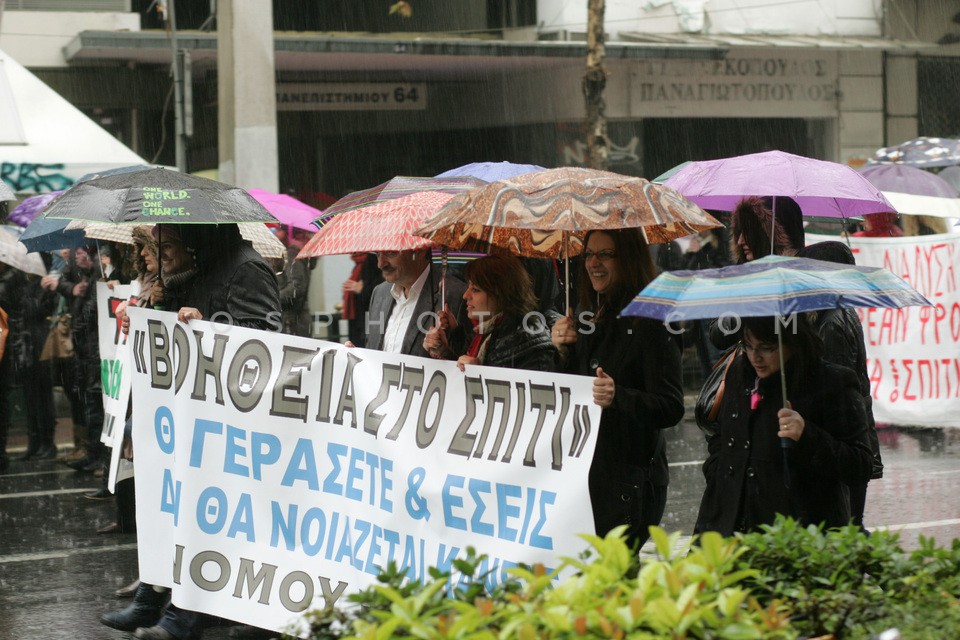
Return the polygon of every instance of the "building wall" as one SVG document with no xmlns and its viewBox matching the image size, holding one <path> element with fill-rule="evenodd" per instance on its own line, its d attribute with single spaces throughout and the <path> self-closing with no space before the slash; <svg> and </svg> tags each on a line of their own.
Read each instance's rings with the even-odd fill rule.
<svg viewBox="0 0 960 640">
<path fill-rule="evenodd" d="M 86 30 L 122 31 L 140 31 L 140 16 L 136 13 L 103 12 L 13 11 L 8 7 L 0 24 L 0 48 L 24 66 L 31 68 L 51 68 L 68 66 L 63 54 L 63 48 L 79 33 Z"/>
<path fill-rule="evenodd" d="M 877 36 L 881 34 L 883 10 L 881 0 L 822 0 L 815 2 L 775 3 L 759 2 L 753 7 L 740 0 L 606 0 L 606 30 L 615 40 L 619 31 L 635 31 L 653 33 L 756 34 L 849 35 Z M 586 2 L 573 3 L 562 0 L 538 0 L 537 13 L 543 31 L 560 31 L 582 33 L 586 31 Z"/>
</svg>

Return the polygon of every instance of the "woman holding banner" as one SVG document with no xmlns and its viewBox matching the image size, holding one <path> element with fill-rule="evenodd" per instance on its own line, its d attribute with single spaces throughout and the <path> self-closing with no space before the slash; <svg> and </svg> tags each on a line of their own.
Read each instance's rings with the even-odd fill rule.
<svg viewBox="0 0 960 640">
<path fill-rule="evenodd" d="M 828 528 L 849 525 L 851 517 L 848 487 L 864 484 L 871 476 L 872 460 L 862 393 L 853 370 L 824 362 L 821 343 L 812 324 L 802 313 L 789 318 L 743 318 L 741 338 L 742 352 L 730 366 L 719 415 L 719 431 L 708 438 L 708 456 L 702 468 L 707 483 L 694 532 L 716 531 L 725 536 L 755 530 L 761 525 L 772 524 L 777 513 L 795 518 L 803 525 L 824 523 Z M 780 376 L 785 375 L 789 408 L 784 408 Z M 781 349 L 785 370 L 781 371 Z"/>
<path fill-rule="evenodd" d="M 593 231 L 586 235 L 580 299 L 576 320 L 569 315 L 555 322 L 551 335 L 566 372 L 594 377 L 594 402 L 603 408 L 589 483 L 596 533 L 603 536 L 618 525 L 627 525 L 626 538 L 636 550 L 648 539 L 648 526 L 659 524 L 664 510 L 669 479 L 663 430 L 678 424 L 684 413 L 680 351 L 661 322 L 647 319 L 618 317 L 619 312 L 656 274 L 647 243 L 637 228 L 616 231 Z"/>
<path fill-rule="evenodd" d="M 552 372 L 556 367 L 556 351 L 549 337 L 544 316 L 538 312 L 538 302 L 534 293 L 530 277 L 518 258 L 510 255 L 492 255 L 480 258 L 467 264 L 465 271 L 467 287 L 463 297 L 474 331 L 468 345 L 463 327 L 459 327 L 453 314 L 443 310 L 446 322 L 451 327 L 449 335 L 439 325 L 428 332 L 423 341 L 424 348 L 435 358 L 456 358 L 461 371 L 467 365 L 483 365 Z"/>
</svg>

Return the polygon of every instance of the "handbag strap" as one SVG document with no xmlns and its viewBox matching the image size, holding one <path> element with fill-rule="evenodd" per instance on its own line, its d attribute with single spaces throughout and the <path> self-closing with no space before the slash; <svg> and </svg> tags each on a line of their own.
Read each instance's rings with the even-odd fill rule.
<svg viewBox="0 0 960 640">
<path fill-rule="evenodd" d="M 714 366 L 715 369 L 723 365 L 724 370 L 715 395 L 713 404 L 708 414 L 708 419 L 711 423 L 716 420 L 720 410 L 725 389 L 725 385 L 727 374 L 732 364 L 740 350 L 738 345 L 734 345 L 727 352 Z"/>
</svg>

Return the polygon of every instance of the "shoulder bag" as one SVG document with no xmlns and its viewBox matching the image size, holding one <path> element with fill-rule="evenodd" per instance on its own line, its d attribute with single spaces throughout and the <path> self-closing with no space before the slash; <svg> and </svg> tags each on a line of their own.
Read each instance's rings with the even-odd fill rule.
<svg viewBox="0 0 960 640">
<path fill-rule="evenodd" d="M 39 359 L 42 361 L 69 358 L 73 356 L 74 348 L 72 337 L 71 315 L 65 312 L 65 303 L 61 298 L 58 314 L 53 317 L 51 326 L 46 339 Z"/>
<path fill-rule="evenodd" d="M 718 417 L 725 389 L 725 384 L 727 373 L 731 365 L 740 351 L 739 345 L 734 345 L 727 350 L 718 360 L 705 380 L 697 398 L 695 406 L 695 420 L 698 426 L 708 438 L 719 432 Z"/>
</svg>

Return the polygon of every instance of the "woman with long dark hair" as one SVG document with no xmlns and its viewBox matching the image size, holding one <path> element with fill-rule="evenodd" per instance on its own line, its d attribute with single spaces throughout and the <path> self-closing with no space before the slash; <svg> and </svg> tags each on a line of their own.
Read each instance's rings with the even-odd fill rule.
<svg viewBox="0 0 960 640">
<path fill-rule="evenodd" d="M 678 424 L 684 413 L 680 352 L 662 323 L 650 319 L 618 317 L 620 311 L 656 274 L 648 247 L 637 228 L 614 231 L 593 231 L 586 235 L 579 303 L 576 318 L 565 316 L 555 323 L 550 337 L 560 352 L 564 371 L 594 377 L 594 402 L 602 408 L 597 443 L 588 480 L 596 533 L 603 536 L 618 525 L 627 525 L 626 538 L 637 549 L 648 537 L 648 526 L 659 524 L 664 510 L 669 479 L 663 430 Z"/>
<path fill-rule="evenodd" d="M 717 531 L 724 535 L 754 530 L 762 524 L 771 524 L 778 513 L 796 518 L 803 524 L 821 524 L 831 527 L 848 525 L 851 517 L 848 487 L 867 482 L 872 471 L 872 456 L 868 439 L 868 425 L 862 397 L 856 376 L 851 370 L 823 361 L 821 340 L 806 316 L 798 314 L 789 318 L 748 318 L 741 320 L 741 352 L 728 370 L 719 416 L 719 430 L 707 439 L 709 455 L 703 466 L 706 483 L 695 532 Z M 785 375 L 788 404 L 785 408 L 780 377 Z"/>
</svg>

